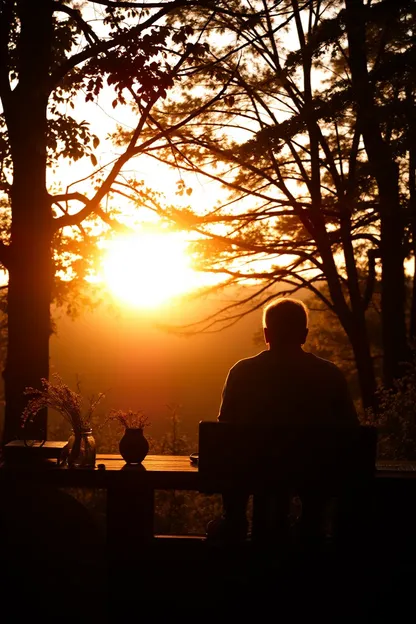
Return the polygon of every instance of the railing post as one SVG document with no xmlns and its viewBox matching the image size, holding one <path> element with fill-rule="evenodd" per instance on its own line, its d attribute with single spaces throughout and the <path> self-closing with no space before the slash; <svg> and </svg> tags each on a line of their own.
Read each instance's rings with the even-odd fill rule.
<svg viewBox="0 0 416 624">
<path fill-rule="evenodd" d="M 135 487 L 127 487 L 123 484 L 109 484 L 107 491 L 107 542 L 110 560 L 134 560 L 138 555 L 143 556 L 143 548 L 149 545 L 153 539 L 154 513 L 154 488 L 146 484 L 140 484 L 136 483 Z"/>
</svg>

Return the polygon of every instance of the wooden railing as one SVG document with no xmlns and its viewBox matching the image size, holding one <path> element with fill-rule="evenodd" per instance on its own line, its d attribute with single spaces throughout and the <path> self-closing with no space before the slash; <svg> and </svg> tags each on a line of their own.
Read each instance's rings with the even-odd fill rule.
<svg viewBox="0 0 416 624">
<path fill-rule="evenodd" d="M 0 483 L 18 488 L 31 485 L 44 488 L 92 488 L 106 491 L 106 533 L 110 550 L 117 550 L 121 541 L 136 544 L 138 548 L 154 540 L 154 503 L 156 490 L 188 490 L 197 492 L 206 491 L 206 483 L 202 481 L 198 467 L 191 462 L 188 456 L 148 455 L 140 466 L 127 466 L 119 455 L 97 455 L 96 469 L 72 469 L 57 466 L 52 460 L 40 463 L 24 463 L 16 462 L 4 464 L 0 471 Z M 410 518 L 416 519 L 416 464 L 408 462 L 380 462 L 377 466 L 374 482 L 375 501 L 381 513 L 380 524 L 384 523 L 388 532 L 388 522 L 396 524 L 396 519 L 406 513 L 405 525 L 410 525 Z M 221 483 L 217 482 L 217 491 L 221 491 Z"/>
</svg>

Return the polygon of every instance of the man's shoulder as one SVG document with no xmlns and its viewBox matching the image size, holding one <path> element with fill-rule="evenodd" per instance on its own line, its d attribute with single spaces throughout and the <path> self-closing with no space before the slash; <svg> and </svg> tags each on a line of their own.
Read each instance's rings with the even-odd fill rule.
<svg viewBox="0 0 416 624">
<path fill-rule="evenodd" d="M 256 368 L 264 364 L 267 360 L 268 351 L 263 351 L 253 356 L 240 359 L 230 368 L 230 373 L 238 373 Z"/>
<path fill-rule="evenodd" d="M 310 367 L 327 374 L 330 376 L 338 377 L 343 375 L 341 369 L 333 362 L 309 352 L 304 352 L 305 361 L 307 362 Z"/>
<path fill-rule="evenodd" d="M 276 356 L 269 350 L 265 350 L 253 356 L 241 359 L 232 366 L 229 372 L 233 378 L 248 375 L 262 374 L 270 369 L 281 368 L 285 363 L 289 363 Z M 299 370 L 303 369 L 306 374 L 316 375 L 329 381 L 335 381 L 343 377 L 343 373 L 335 363 L 307 351 L 303 351 L 301 358 L 297 358 L 290 363 L 293 368 L 294 364 Z"/>
</svg>

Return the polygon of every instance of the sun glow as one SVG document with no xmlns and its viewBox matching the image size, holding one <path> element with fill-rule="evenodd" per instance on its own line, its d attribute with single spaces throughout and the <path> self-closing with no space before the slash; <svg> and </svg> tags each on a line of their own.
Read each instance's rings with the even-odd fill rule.
<svg viewBox="0 0 416 624">
<path fill-rule="evenodd" d="M 180 235 L 172 234 L 141 234 L 133 237 L 120 237 L 110 243 L 103 264 L 104 278 L 112 293 L 123 302 L 132 306 L 144 308 L 155 308 L 175 297 L 189 292 L 203 286 L 203 281 L 200 275 L 190 267 L 190 257 L 187 252 L 187 243 Z"/>
</svg>

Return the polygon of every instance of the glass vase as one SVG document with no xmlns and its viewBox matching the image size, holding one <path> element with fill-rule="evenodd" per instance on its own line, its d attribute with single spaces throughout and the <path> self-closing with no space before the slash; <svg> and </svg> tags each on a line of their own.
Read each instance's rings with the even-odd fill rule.
<svg viewBox="0 0 416 624">
<path fill-rule="evenodd" d="M 73 431 L 68 441 L 68 466 L 74 468 L 95 468 L 96 452 L 96 443 L 91 429 L 83 429 L 79 431 Z"/>
</svg>

